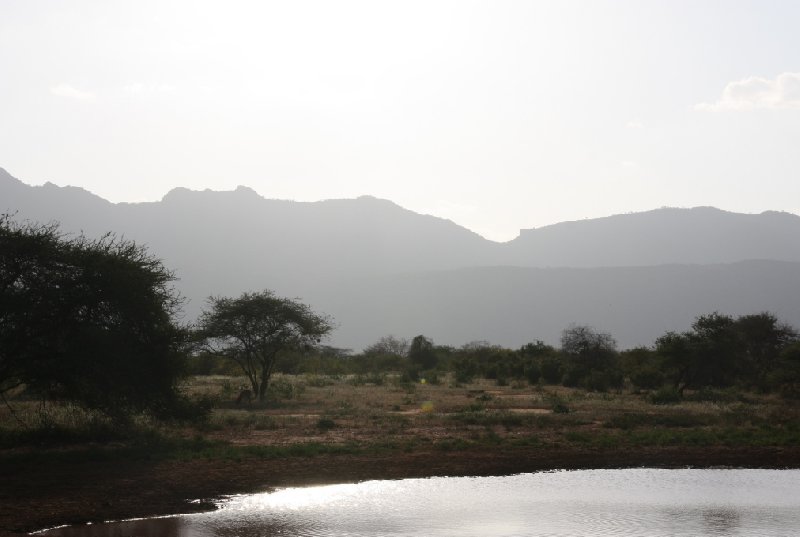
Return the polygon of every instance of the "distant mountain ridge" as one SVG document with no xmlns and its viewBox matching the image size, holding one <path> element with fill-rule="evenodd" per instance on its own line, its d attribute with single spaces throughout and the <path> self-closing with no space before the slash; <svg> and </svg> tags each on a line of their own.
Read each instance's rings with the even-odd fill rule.
<svg viewBox="0 0 800 537">
<path fill-rule="evenodd" d="M 740 313 L 770 309 L 800 327 L 800 217 L 787 213 L 738 214 L 707 207 L 688 209 L 664 209 L 557 224 L 523 232 L 508 243 L 494 243 L 450 221 L 409 211 L 389 201 L 368 196 L 352 199 L 300 202 L 265 199 L 247 186 L 224 192 L 173 189 L 157 202 L 113 204 L 79 187 L 28 186 L 0 168 L 0 212 L 16 213 L 16 219 L 60 222 L 64 231 L 97 236 L 110 231 L 144 244 L 180 277 L 179 288 L 190 300 L 186 308 L 188 320 L 196 316 L 208 295 L 238 295 L 241 291 L 269 288 L 285 296 L 297 296 L 335 317 L 340 324 L 332 343 L 358 349 L 389 333 L 410 337 L 422 332 L 441 343 L 461 344 L 475 338 L 511 346 L 540 338 L 556 344 L 559 331 L 571 322 L 591 324 L 613 333 L 623 345 L 648 343 L 667 329 L 685 328 L 696 314 L 717 310 Z"/>
<path fill-rule="evenodd" d="M 248 257 L 261 251 L 279 266 L 285 261 L 293 267 L 317 265 L 324 262 L 327 270 L 369 272 L 376 270 L 400 271 L 449 268 L 487 263 L 494 244 L 448 220 L 411 212 L 391 202 L 367 196 L 351 199 L 305 202 L 265 199 L 251 189 L 241 186 L 232 191 L 194 191 L 183 188 L 173 189 L 158 202 L 112 204 L 84 190 L 73 187 L 60 188 L 50 184 L 39 187 L 25 185 L 2 170 L 0 174 L 0 211 L 17 211 L 20 218 L 40 221 L 57 220 L 67 230 L 96 235 L 112 230 L 156 248 L 164 245 L 202 235 L 207 246 L 229 253 L 231 248 L 242 249 Z"/>
<path fill-rule="evenodd" d="M 726 263 L 749 259 L 771 259 L 791 261 L 800 261 L 800 216 L 785 212 L 767 211 L 760 214 L 743 214 L 730 212 L 711 207 L 696 207 L 691 209 L 665 208 L 580 221 L 566 222 L 531 230 L 522 230 L 520 236 L 509 243 L 510 264 L 530 265 L 538 260 L 540 266 L 627 266 L 658 265 L 666 263 Z"/>
</svg>

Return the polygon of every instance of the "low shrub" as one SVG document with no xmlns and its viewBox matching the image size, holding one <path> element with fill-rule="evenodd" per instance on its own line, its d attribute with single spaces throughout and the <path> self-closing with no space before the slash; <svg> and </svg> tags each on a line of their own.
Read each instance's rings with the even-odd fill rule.
<svg viewBox="0 0 800 537">
<path fill-rule="evenodd" d="M 728 403 L 736 402 L 742 400 L 743 395 L 734 389 L 720 390 L 709 388 L 704 388 L 695 392 L 685 394 L 684 399 L 688 401 L 699 402 Z"/>
<path fill-rule="evenodd" d="M 305 379 L 305 383 L 309 386 L 314 387 L 325 387 L 334 385 L 335 381 L 330 376 L 324 375 L 307 375 Z"/>
<path fill-rule="evenodd" d="M 273 400 L 286 399 L 293 399 L 302 394 L 305 390 L 305 386 L 301 383 L 292 382 L 284 378 L 277 378 L 272 380 L 268 386 L 266 393 L 268 398 Z"/>
<path fill-rule="evenodd" d="M 657 414 L 635 413 L 629 413 L 612 416 L 602 425 L 607 428 L 614 428 L 626 430 L 641 427 L 653 427 L 686 428 L 698 427 L 713 424 L 720 420 L 711 416 L 682 413 Z"/>
<path fill-rule="evenodd" d="M 675 404 L 681 402 L 682 398 L 680 393 L 675 388 L 666 386 L 648 395 L 647 399 L 651 404 L 660 405 Z"/>
<path fill-rule="evenodd" d="M 640 369 L 631 374 L 630 379 L 632 384 L 638 388 L 645 389 L 656 389 L 664 385 L 665 379 L 665 375 L 660 371 L 656 369 L 652 369 L 644 368 L 645 369 Z"/>
<path fill-rule="evenodd" d="M 551 409 L 553 413 L 558 414 L 566 414 L 570 413 L 570 409 L 564 399 L 557 395 L 552 395 L 547 398 Z"/>
<path fill-rule="evenodd" d="M 336 427 L 336 422 L 332 419 L 327 417 L 323 417 L 318 420 L 317 424 L 317 428 L 321 430 L 326 431 L 332 429 Z"/>
</svg>

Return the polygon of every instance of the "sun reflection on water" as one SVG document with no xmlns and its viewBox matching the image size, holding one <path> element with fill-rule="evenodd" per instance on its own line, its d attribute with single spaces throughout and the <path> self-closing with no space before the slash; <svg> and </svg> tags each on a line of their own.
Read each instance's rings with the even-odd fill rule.
<svg viewBox="0 0 800 537">
<path fill-rule="evenodd" d="M 137 535 L 157 535 L 161 537 L 263 537 L 267 535 L 290 535 L 298 537 L 496 537 L 518 536 L 531 537 L 574 536 L 611 537 L 783 537 L 796 534 L 800 523 L 800 501 L 796 495 L 800 481 L 800 470 L 689 470 L 630 469 L 620 470 L 561 471 L 490 478 L 431 478 L 280 489 L 260 494 L 233 496 L 223 500 L 218 511 L 163 520 L 146 520 L 59 529 L 46 534 L 55 537 L 127 537 Z"/>
<path fill-rule="evenodd" d="M 298 510 L 313 507 L 321 507 L 335 505 L 345 507 L 351 504 L 362 504 L 369 501 L 371 497 L 379 497 L 373 492 L 385 495 L 387 491 L 387 482 L 372 481 L 353 484 L 342 484 L 278 489 L 274 491 L 257 494 L 231 496 L 218 506 L 224 510 Z"/>
</svg>

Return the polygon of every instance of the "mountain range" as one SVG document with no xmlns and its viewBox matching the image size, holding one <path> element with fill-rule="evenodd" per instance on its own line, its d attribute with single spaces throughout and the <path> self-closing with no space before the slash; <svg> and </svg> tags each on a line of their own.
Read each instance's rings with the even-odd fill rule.
<svg viewBox="0 0 800 537">
<path fill-rule="evenodd" d="M 790 324 L 800 327 L 800 216 L 788 213 L 737 214 L 706 206 L 688 209 L 670 208 L 562 223 L 521 231 L 516 239 L 505 243 L 492 242 L 450 221 L 409 211 L 389 201 L 372 197 L 306 202 L 265 199 L 247 186 L 223 192 L 174 189 L 157 202 L 113 204 L 79 187 L 29 186 L 0 168 L 0 212 L 11 213 L 19 220 L 60 223 L 63 231 L 95 237 L 110 231 L 143 244 L 180 278 L 176 285 L 186 298 L 186 321 L 192 321 L 210 295 L 236 296 L 246 290 L 272 289 L 280 295 L 296 297 L 334 318 L 338 326 L 328 343 L 358 350 L 387 334 L 408 337 L 423 333 L 437 343 L 458 345 L 478 339 L 513 347 L 538 339 L 557 345 L 561 330 L 573 323 L 591 325 L 616 337 L 622 348 L 650 344 L 667 330 L 686 330 L 696 315 L 716 311 L 735 315 L 769 310 Z"/>
</svg>

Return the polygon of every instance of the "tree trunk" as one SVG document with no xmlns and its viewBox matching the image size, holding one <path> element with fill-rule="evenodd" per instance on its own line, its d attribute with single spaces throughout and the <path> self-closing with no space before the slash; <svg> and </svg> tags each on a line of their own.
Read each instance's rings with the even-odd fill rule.
<svg viewBox="0 0 800 537">
<path fill-rule="evenodd" d="M 256 379 L 251 379 L 251 386 L 253 395 L 255 396 L 259 394 L 259 385 Z"/>
<path fill-rule="evenodd" d="M 269 380 L 270 374 L 269 370 L 264 365 L 261 372 L 261 380 L 259 389 L 258 393 L 259 401 L 262 402 L 265 398 Z"/>
<path fill-rule="evenodd" d="M 263 402 L 265 398 L 267 385 L 267 382 L 263 381 L 262 382 L 258 390 L 258 396 L 259 402 Z"/>
</svg>

